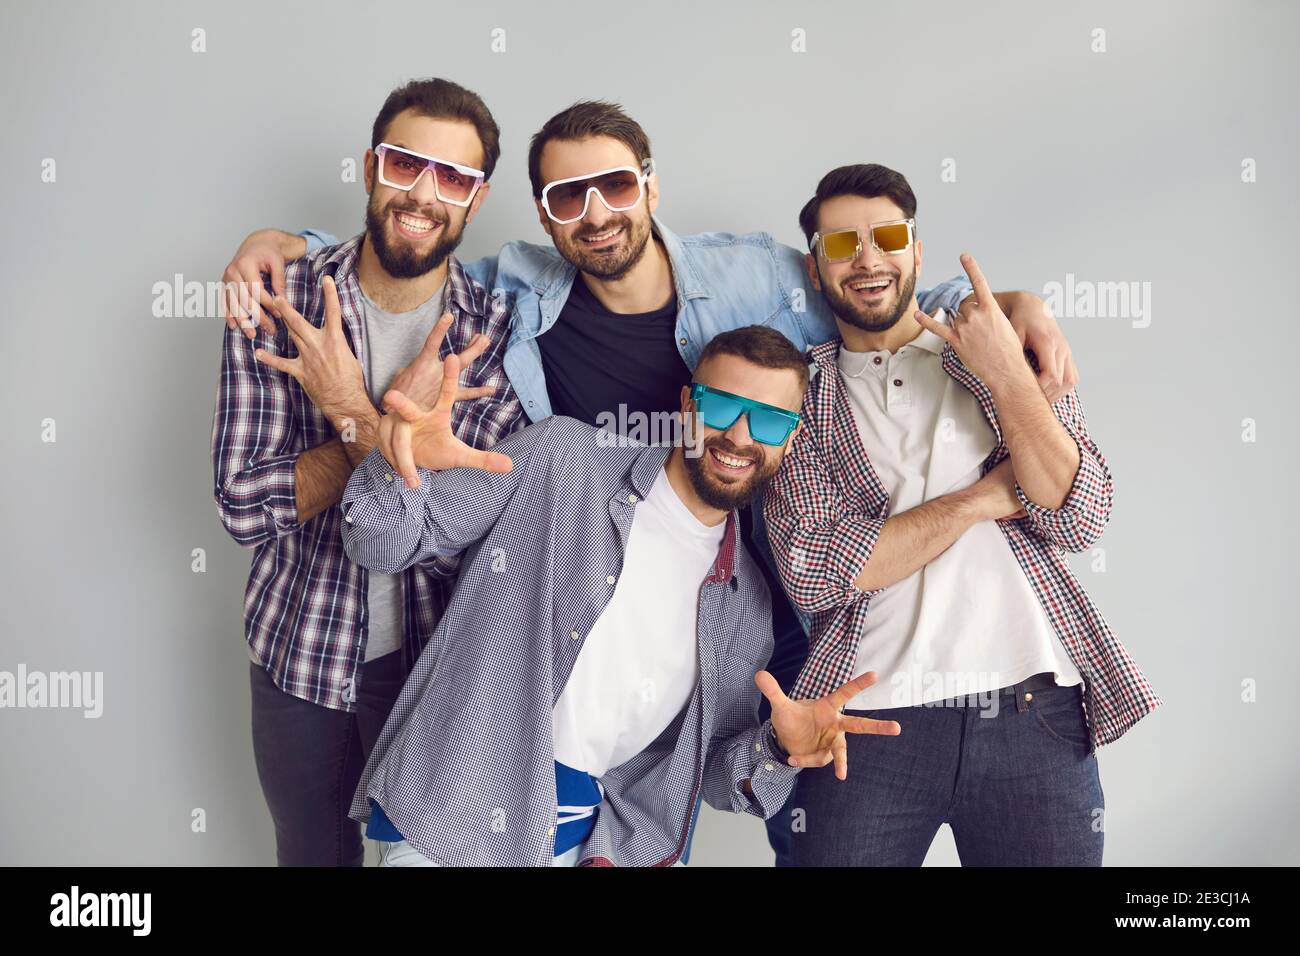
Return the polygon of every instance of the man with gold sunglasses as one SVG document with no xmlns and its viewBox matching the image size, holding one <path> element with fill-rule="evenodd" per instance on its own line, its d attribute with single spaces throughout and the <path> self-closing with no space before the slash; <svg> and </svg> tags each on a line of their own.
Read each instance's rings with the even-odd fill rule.
<svg viewBox="0 0 1300 956">
<path fill-rule="evenodd" d="M 787 594 L 813 621 L 808 658 L 789 695 L 809 699 L 869 669 L 881 679 L 848 702 L 844 713 L 899 723 L 898 737 L 846 742 L 855 773 L 840 786 L 816 768 L 801 774 L 793 800 L 806 824 L 791 840 L 794 865 L 920 866 L 940 825 L 950 825 L 963 865 L 1101 865 L 1104 803 L 1095 753 L 1161 703 L 1072 573 L 1064 552 L 1090 548 L 1108 521 L 1113 485 L 1105 459 L 1090 436 L 1074 389 L 1051 404 L 972 256 L 962 258 L 975 295 L 958 310 L 920 311 L 915 292 L 923 257 L 916 231 L 916 197 L 903 175 L 879 165 L 854 165 L 828 172 L 799 218 L 809 242 L 806 274 L 837 321 L 838 336 L 811 349 L 813 375 L 802 409 L 804 424 L 765 498 L 769 539 Z"/>
</svg>

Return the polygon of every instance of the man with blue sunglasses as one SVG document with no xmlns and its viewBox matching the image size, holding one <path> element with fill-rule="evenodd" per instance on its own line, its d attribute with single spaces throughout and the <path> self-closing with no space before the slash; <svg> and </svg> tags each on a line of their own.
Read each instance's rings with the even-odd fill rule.
<svg viewBox="0 0 1300 956">
<path fill-rule="evenodd" d="M 395 390 L 386 394 L 378 446 L 355 472 L 343 496 L 346 553 L 364 567 L 387 573 L 464 554 L 463 570 L 445 615 L 407 682 L 365 769 L 350 812 L 381 845 L 382 865 L 675 865 L 687 854 L 701 799 L 720 810 L 769 817 L 785 804 L 800 768 L 833 765 L 838 780 L 848 776 L 846 734 L 893 734 L 894 724 L 842 716 L 839 707 L 875 680 L 867 673 L 814 700 L 790 701 L 765 667 L 772 651 L 770 596 L 763 575 L 739 536 L 737 510 L 776 475 L 797 426 L 808 369 L 801 353 L 780 333 L 761 325 L 721 333 L 704 348 L 692 385 L 679 387 L 679 412 L 688 424 L 689 445 L 653 446 L 608 441 L 608 433 L 566 416 L 551 416 L 508 437 L 488 453 L 468 447 L 450 428 L 460 360 L 446 356 L 441 396 L 430 411 Z M 758 717 L 760 694 L 770 702 L 771 718 Z"/>
</svg>

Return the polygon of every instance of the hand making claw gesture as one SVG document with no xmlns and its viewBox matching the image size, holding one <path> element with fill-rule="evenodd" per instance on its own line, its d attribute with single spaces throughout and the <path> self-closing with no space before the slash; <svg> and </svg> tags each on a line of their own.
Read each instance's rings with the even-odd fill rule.
<svg viewBox="0 0 1300 956">
<path fill-rule="evenodd" d="M 381 420 L 378 446 L 382 455 L 401 475 L 408 488 L 419 488 L 418 466 L 435 471 L 458 467 L 472 467 L 495 473 L 511 471 L 513 464 L 507 455 L 472 448 L 454 434 L 451 427 L 451 408 L 458 399 L 461 358 L 454 353 L 443 358 L 441 384 L 437 399 L 431 408 L 426 409 L 398 389 L 390 389 L 383 397 L 383 405 L 391 412 Z"/>
<path fill-rule="evenodd" d="M 818 699 L 792 700 L 785 695 L 774 677 L 765 670 L 756 673 L 755 682 L 770 703 L 772 724 L 781 745 L 790 755 L 788 762 L 793 767 L 822 767 L 834 760 L 836 777 L 843 781 L 847 776 L 847 754 L 846 733 L 898 735 L 901 729 L 898 722 L 844 715 L 841 710 L 858 693 L 875 683 L 875 672 L 868 672 L 850 681 L 831 693 Z"/>
<path fill-rule="evenodd" d="M 961 362 L 985 384 L 992 386 L 1014 376 L 1033 378 L 1033 373 L 1026 360 L 1020 339 L 1002 311 L 974 257 L 965 252 L 960 259 L 974 290 L 973 297 L 965 302 L 960 310 L 950 315 L 950 324 L 941 324 L 923 311 L 916 311 L 915 318 L 922 326 L 953 346 Z"/>
</svg>

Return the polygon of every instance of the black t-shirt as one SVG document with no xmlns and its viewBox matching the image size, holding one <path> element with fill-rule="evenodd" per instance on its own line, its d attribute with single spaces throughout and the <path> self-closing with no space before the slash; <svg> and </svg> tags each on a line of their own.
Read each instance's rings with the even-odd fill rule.
<svg viewBox="0 0 1300 956">
<path fill-rule="evenodd" d="M 607 310 L 579 275 L 554 325 L 537 339 L 553 414 L 572 417 L 596 425 L 602 412 L 620 422 L 619 405 L 625 405 L 628 413 L 650 413 L 680 410 L 680 388 L 690 380 L 691 372 L 676 348 L 677 294 L 662 308 L 648 313 L 620 314 Z"/>
</svg>

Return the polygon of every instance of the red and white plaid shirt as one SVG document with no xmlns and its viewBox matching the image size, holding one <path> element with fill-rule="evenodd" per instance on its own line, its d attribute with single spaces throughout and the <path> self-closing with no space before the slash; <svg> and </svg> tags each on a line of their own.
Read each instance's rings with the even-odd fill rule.
<svg viewBox="0 0 1300 956">
<path fill-rule="evenodd" d="M 814 368 L 802 410 L 804 425 L 767 493 L 764 504 L 770 542 L 782 581 L 792 601 L 813 617 L 809 656 L 789 696 L 816 699 L 853 678 L 861 634 L 872 596 L 884 589 L 861 590 L 855 584 L 890 513 L 890 496 L 872 467 L 848 401 L 836 361 L 841 342 L 838 337 L 808 351 Z M 1085 679 L 1085 706 L 1094 748 L 1114 741 L 1161 702 L 1070 569 L 1065 552 L 1086 550 L 1100 536 L 1109 518 L 1114 487 L 1106 461 L 1088 433 L 1079 399 L 1073 390 L 1052 406 L 1059 420 L 1080 446 L 1080 465 L 1072 489 L 1059 509 L 1047 509 L 1034 503 L 1015 487 L 1027 517 L 998 524 L 1069 656 Z M 983 463 L 984 475 L 1008 455 L 990 390 L 961 363 L 951 345 L 944 347 L 941 367 L 975 396 L 999 442 Z"/>
</svg>

